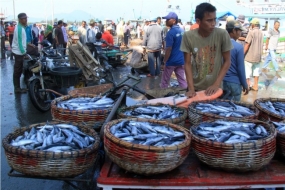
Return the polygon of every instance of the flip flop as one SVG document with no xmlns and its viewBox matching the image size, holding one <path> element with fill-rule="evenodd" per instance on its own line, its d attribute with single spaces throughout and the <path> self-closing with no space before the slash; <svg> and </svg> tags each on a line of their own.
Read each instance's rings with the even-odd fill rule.
<svg viewBox="0 0 285 190">
<path fill-rule="evenodd" d="M 250 90 L 254 91 L 258 91 L 258 89 L 253 89 L 255 88 L 250 87 Z"/>
<path fill-rule="evenodd" d="M 147 74 L 147 77 L 156 77 L 151 75 L 152 74 Z"/>
</svg>

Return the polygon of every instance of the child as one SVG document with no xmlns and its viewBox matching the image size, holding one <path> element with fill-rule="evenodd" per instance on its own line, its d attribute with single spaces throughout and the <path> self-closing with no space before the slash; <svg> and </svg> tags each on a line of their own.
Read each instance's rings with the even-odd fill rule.
<svg viewBox="0 0 285 190">
<path fill-rule="evenodd" d="M 44 38 L 44 31 L 41 31 L 39 37 L 39 41 L 40 43 L 43 42 Z M 41 46 L 41 50 L 43 48 L 42 44 Z"/>
</svg>

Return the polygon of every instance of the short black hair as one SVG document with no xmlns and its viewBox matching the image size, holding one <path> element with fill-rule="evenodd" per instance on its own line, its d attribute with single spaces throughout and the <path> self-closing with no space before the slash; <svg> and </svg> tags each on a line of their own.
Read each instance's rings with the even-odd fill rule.
<svg viewBox="0 0 285 190">
<path fill-rule="evenodd" d="M 182 22 L 181 19 L 178 19 L 178 23 L 181 23 Z"/>
<path fill-rule="evenodd" d="M 102 37 L 102 33 L 101 32 L 97 32 L 96 35 L 96 39 L 101 39 Z"/>
<path fill-rule="evenodd" d="M 229 34 L 234 32 L 233 31 L 233 30 L 237 30 L 236 31 L 240 29 L 234 28 L 226 28 L 226 29 Z"/>
<path fill-rule="evenodd" d="M 58 25 L 63 24 L 63 22 L 64 21 L 60 20 L 58 21 Z"/>
<path fill-rule="evenodd" d="M 83 21 L 81 22 L 86 24 L 86 21 Z"/>
<path fill-rule="evenodd" d="M 199 19 L 202 20 L 204 18 L 204 14 L 207 12 L 214 12 L 216 11 L 216 7 L 209 3 L 203 3 L 199 4 L 197 7 L 196 5 L 195 15 L 195 19 Z"/>
<path fill-rule="evenodd" d="M 161 20 L 161 17 L 157 17 L 157 20 Z"/>
</svg>

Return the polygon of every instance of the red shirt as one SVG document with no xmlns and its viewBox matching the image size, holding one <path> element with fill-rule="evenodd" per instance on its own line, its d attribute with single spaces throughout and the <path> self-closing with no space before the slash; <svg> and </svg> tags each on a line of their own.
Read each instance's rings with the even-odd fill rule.
<svg viewBox="0 0 285 190">
<path fill-rule="evenodd" d="M 114 42 L 113 37 L 110 33 L 109 31 L 105 31 L 102 35 L 102 39 L 103 39 L 109 44 L 114 45 Z M 108 45 L 104 44 L 101 46 L 105 47 Z"/>
<path fill-rule="evenodd" d="M 197 23 L 193 24 L 190 28 L 190 30 L 193 30 L 199 28 L 199 25 Z"/>
<path fill-rule="evenodd" d="M 9 33 L 10 34 L 14 34 L 14 32 L 15 26 L 8 26 L 7 29 Z"/>
</svg>

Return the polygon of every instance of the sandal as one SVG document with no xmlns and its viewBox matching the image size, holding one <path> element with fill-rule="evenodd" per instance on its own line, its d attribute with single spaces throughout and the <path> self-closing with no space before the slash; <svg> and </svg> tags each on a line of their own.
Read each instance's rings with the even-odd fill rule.
<svg viewBox="0 0 285 190">
<path fill-rule="evenodd" d="M 156 77 L 151 75 L 152 74 L 147 74 L 147 77 Z"/>
</svg>

